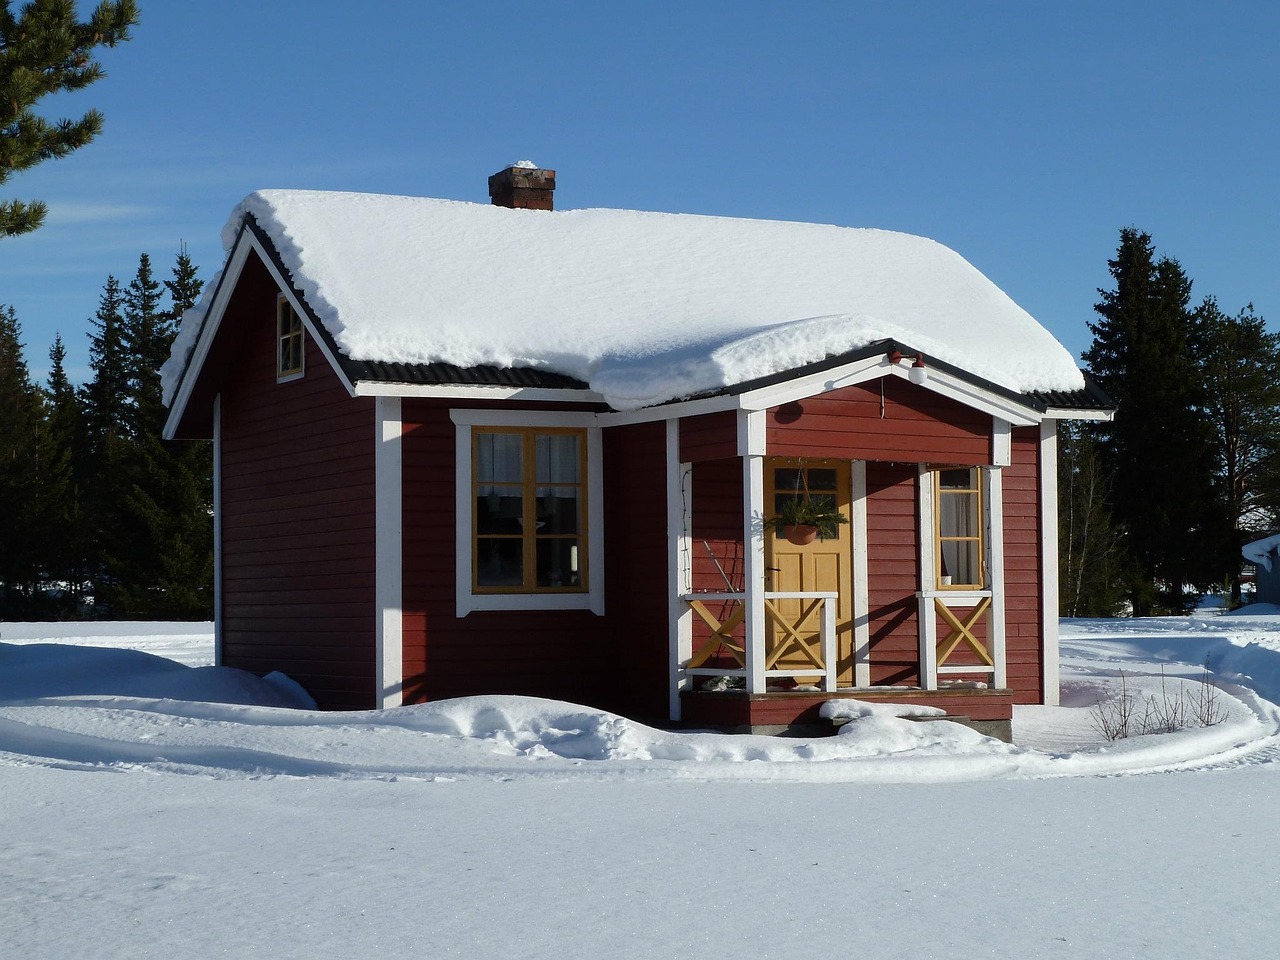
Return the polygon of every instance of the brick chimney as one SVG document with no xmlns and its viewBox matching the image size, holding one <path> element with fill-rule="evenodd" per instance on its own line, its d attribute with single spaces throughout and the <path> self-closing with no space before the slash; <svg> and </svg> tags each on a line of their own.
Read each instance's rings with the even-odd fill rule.
<svg viewBox="0 0 1280 960">
<path fill-rule="evenodd" d="M 510 208 L 553 210 L 553 192 L 555 188 L 555 170 L 540 169 L 530 161 L 524 160 L 515 163 L 488 178 L 489 195 L 493 204 Z"/>
</svg>

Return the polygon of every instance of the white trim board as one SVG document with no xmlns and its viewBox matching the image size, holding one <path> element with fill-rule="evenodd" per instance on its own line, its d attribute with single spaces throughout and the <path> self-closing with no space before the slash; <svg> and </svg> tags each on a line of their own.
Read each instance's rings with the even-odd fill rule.
<svg viewBox="0 0 1280 960">
<path fill-rule="evenodd" d="M 375 577 L 377 705 L 381 708 L 400 706 L 403 701 L 403 626 L 402 597 L 403 571 L 402 488 L 403 484 L 401 403 L 399 399 L 379 397 L 375 402 Z"/>
<path fill-rule="evenodd" d="M 1044 699 L 1045 705 L 1058 706 L 1060 698 L 1060 662 L 1058 604 L 1059 596 L 1059 567 L 1057 452 L 1057 426 L 1055 421 L 1047 420 L 1041 424 L 1038 461 L 1040 495 L 1039 502 L 1041 533 L 1041 566 L 1043 642 L 1042 647 Z"/>
</svg>

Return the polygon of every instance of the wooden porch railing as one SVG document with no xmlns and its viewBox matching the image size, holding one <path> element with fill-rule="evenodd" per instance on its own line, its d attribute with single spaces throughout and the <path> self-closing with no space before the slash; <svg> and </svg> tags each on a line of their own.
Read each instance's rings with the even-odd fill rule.
<svg viewBox="0 0 1280 960">
<path fill-rule="evenodd" d="M 766 591 L 763 595 L 765 622 L 778 628 L 765 638 L 764 678 L 781 677 L 800 678 L 822 675 L 824 691 L 835 692 L 838 669 L 836 647 L 836 603 L 838 595 L 834 592 Z M 683 669 L 687 676 L 735 676 L 747 678 L 750 659 L 745 640 L 734 635 L 734 631 L 744 620 L 746 613 L 745 592 L 708 592 L 688 594 L 681 597 L 695 614 L 710 629 L 710 635 L 697 648 Z M 815 614 L 819 614 L 818 629 L 818 651 L 802 634 Z M 803 601 L 797 616 L 791 617 L 783 613 L 776 602 L 786 600 Z M 722 620 L 708 609 L 707 603 L 732 603 L 728 616 Z M 704 666 L 712 659 L 726 654 L 736 663 L 735 667 Z M 783 659 L 808 661 L 804 666 L 778 667 Z"/>
</svg>

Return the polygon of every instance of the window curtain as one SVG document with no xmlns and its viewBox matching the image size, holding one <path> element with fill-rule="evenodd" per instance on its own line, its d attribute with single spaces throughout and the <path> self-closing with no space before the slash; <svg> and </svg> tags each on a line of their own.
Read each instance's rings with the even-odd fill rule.
<svg viewBox="0 0 1280 960">
<path fill-rule="evenodd" d="M 578 485 L 580 481 L 580 465 L 579 436 L 568 434 L 552 434 L 536 436 L 536 469 L 539 497 L 578 498 Z M 542 486 L 545 484 L 564 484 L 564 486 Z"/>
<path fill-rule="evenodd" d="M 512 489 L 508 486 L 498 486 L 494 484 L 520 484 L 523 480 L 522 438 L 519 434 L 499 433 L 482 433 L 477 436 L 477 459 L 476 472 L 479 496 L 499 495 L 512 496 Z"/>
</svg>

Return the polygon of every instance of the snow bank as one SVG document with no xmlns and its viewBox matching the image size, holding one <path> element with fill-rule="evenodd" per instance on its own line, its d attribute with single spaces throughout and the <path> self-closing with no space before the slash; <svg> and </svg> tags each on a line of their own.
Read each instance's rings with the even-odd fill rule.
<svg viewBox="0 0 1280 960">
<path fill-rule="evenodd" d="M 344 352 L 355 360 L 534 367 L 582 379 L 620 410 L 637 408 L 762 377 L 891 338 L 1015 391 L 1081 388 L 1083 379 L 1070 354 L 1027 313 L 955 252 L 929 239 L 888 231 L 810 224 L 615 210 L 530 211 L 443 200 L 348 193 L 270 190 L 251 194 L 235 209 L 222 235 L 228 250 L 249 216 L 267 233 L 310 306 Z M 216 284 L 209 284 L 205 301 L 186 316 L 162 376 L 170 399 Z"/>
<path fill-rule="evenodd" d="M 1280 545 L 1280 533 L 1251 542 L 1243 546 L 1242 554 L 1245 559 L 1270 571 L 1272 564 L 1272 559 Z"/>
</svg>

